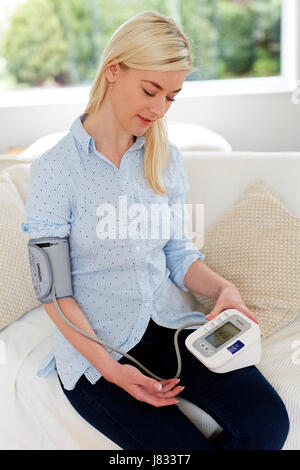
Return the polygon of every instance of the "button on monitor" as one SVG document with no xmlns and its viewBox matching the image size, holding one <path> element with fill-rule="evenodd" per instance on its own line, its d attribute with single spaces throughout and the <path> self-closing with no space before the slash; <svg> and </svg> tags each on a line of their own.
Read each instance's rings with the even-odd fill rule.
<svg viewBox="0 0 300 470">
<path fill-rule="evenodd" d="M 232 354 L 236 353 L 238 351 L 243 347 L 244 347 L 244 343 L 242 343 L 242 342 L 238 340 L 234 344 L 227 348 Z"/>
</svg>

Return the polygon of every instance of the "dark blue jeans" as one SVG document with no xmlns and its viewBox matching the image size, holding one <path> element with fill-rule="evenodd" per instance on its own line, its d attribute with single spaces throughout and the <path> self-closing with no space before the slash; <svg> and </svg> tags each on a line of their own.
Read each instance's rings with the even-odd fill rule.
<svg viewBox="0 0 300 470">
<path fill-rule="evenodd" d="M 237 449 L 268 450 L 281 449 L 286 439 L 289 428 L 289 421 L 286 409 L 280 397 L 256 367 L 252 366 L 223 374 L 217 374 L 210 371 L 188 351 L 184 343 L 186 338 L 192 331 L 187 329 L 180 332 L 178 339 L 182 360 L 182 369 L 180 385 L 185 385 L 185 389 L 178 395 L 192 402 L 208 413 L 224 430 L 213 440 L 207 439 L 181 411 L 176 405 L 156 407 L 137 400 L 121 388 L 109 382 L 102 377 L 93 386 L 83 375 L 73 390 L 69 391 L 62 388 L 70 403 L 81 416 L 93 426 L 125 450 L 198 450 Z M 159 326 L 151 319 L 147 329 L 139 344 L 130 350 L 130 354 L 156 375 L 168 379 L 175 376 L 177 369 L 177 361 L 174 345 L 174 334 L 176 330 Z M 136 365 L 123 356 L 119 362 Z"/>
</svg>

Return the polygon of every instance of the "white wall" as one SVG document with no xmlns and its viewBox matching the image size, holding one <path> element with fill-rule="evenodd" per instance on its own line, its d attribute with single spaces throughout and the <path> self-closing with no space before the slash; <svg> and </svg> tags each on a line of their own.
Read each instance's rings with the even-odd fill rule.
<svg viewBox="0 0 300 470">
<path fill-rule="evenodd" d="M 185 120 L 203 125 L 223 135 L 231 144 L 234 150 L 273 151 L 300 151 L 300 105 L 292 105 L 290 93 L 281 93 L 279 94 L 261 95 L 227 96 L 210 97 L 186 100 L 179 103 L 176 110 L 173 114 L 176 120 L 185 115 L 185 111 L 189 108 L 190 112 Z"/>
<path fill-rule="evenodd" d="M 169 121 L 174 121 L 195 123 L 207 127 L 224 136 L 231 144 L 234 150 L 281 151 L 300 151 L 300 104 L 292 104 L 291 93 L 284 93 L 260 95 L 211 96 L 192 98 L 177 99 L 175 104 L 167 114 Z M 10 148 L 16 146 L 25 147 L 46 134 L 68 130 L 73 121 L 77 116 L 83 112 L 86 102 L 66 104 L 24 106 L 10 107 L 0 107 L 0 153 L 4 153 Z"/>
</svg>

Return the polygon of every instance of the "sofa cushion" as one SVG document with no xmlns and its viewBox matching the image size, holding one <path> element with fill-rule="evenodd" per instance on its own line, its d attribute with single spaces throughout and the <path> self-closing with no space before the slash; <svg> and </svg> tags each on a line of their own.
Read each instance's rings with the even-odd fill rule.
<svg viewBox="0 0 300 470">
<path fill-rule="evenodd" d="M 29 236 L 24 235 L 20 230 L 20 226 L 23 219 L 23 212 L 28 189 L 29 173 L 29 164 L 23 165 L 12 166 L 0 174 L 0 257 L 1 261 L 0 280 L 0 330 L 12 323 L 30 310 L 36 307 L 40 304 L 36 297 L 32 284 L 28 254 L 27 247 L 27 243 Z"/>
<path fill-rule="evenodd" d="M 168 136 L 169 140 L 177 145 L 181 151 L 231 151 L 232 148 L 229 142 L 221 135 L 203 126 L 181 122 L 170 122 L 168 125 Z M 34 159 L 52 147 L 69 132 L 64 130 L 64 132 L 54 133 L 46 135 L 38 139 L 34 142 L 24 151 L 18 156 L 18 160 L 29 159 Z"/>
<path fill-rule="evenodd" d="M 221 135 L 205 127 L 195 124 L 181 122 L 170 122 L 168 125 L 168 134 L 169 140 L 177 145 L 181 151 L 231 151 L 232 148 L 229 142 Z"/>
<path fill-rule="evenodd" d="M 57 144 L 59 140 L 63 138 L 69 131 L 63 131 L 65 132 L 54 133 L 48 134 L 40 138 L 35 141 L 29 146 L 20 154 L 18 156 L 18 160 L 25 160 L 29 159 L 33 160 Z"/>
<path fill-rule="evenodd" d="M 260 178 L 249 185 L 233 206 L 216 219 L 204 232 L 204 245 L 203 238 L 196 238 L 195 245 L 206 255 L 205 262 L 211 269 L 234 284 L 238 289 L 246 305 L 259 320 L 262 331 L 266 337 L 271 335 L 296 317 L 300 311 L 300 218 L 293 215 L 289 212 L 280 196 Z M 207 315 L 212 310 L 215 304 L 215 300 L 193 293 L 198 302 L 198 309 Z"/>
</svg>

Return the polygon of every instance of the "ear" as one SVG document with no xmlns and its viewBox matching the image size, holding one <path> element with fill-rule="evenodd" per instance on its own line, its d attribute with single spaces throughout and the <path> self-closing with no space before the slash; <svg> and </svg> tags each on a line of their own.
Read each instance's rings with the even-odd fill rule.
<svg viewBox="0 0 300 470">
<path fill-rule="evenodd" d="M 112 59 L 109 63 L 105 69 L 106 76 L 107 80 L 111 83 L 114 83 L 119 75 L 120 69 L 119 63 L 109 65 L 111 61 L 113 61 L 116 59 Z"/>
</svg>

